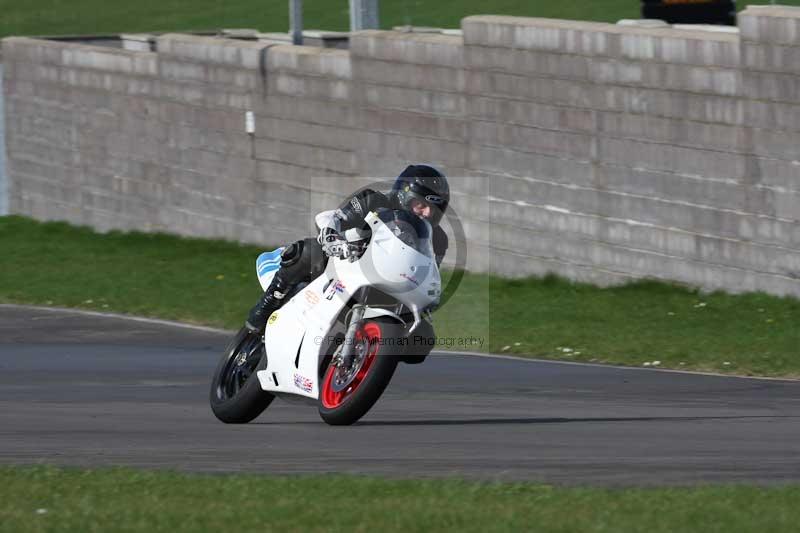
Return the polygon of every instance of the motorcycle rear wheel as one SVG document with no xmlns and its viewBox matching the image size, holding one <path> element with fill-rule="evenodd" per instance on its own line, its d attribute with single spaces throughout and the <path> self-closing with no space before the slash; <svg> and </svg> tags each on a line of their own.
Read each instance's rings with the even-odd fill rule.
<svg viewBox="0 0 800 533">
<path fill-rule="evenodd" d="M 341 369 L 329 363 L 322 373 L 318 411 L 322 419 L 329 425 L 350 425 L 356 422 L 370 410 L 384 392 L 394 373 L 403 353 L 402 339 L 405 338 L 403 326 L 390 319 L 376 318 L 364 322 L 356 333 L 356 347 L 364 351 L 356 368 Z"/>
<path fill-rule="evenodd" d="M 261 414 L 274 400 L 274 396 L 262 389 L 256 373 L 267 367 L 267 357 L 260 334 L 251 332 L 246 328 L 242 328 L 228 345 L 213 375 L 210 392 L 210 405 L 214 414 L 220 421 L 230 424 L 242 424 L 250 422 Z"/>
</svg>

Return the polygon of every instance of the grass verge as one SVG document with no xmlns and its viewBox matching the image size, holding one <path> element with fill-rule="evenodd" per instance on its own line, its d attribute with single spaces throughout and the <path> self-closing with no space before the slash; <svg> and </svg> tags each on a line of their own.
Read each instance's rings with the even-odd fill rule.
<svg viewBox="0 0 800 533">
<path fill-rule="evenodd" d="M 768 532 L 795 531 L 800 517 L 800 488 L 793 486 L 766 488 L 738 486 L 679 489 L 616 489 L 559 488 L 530 484 L 492 484 L 457 481 L 408 481 L 336 476 L 321 476 L 293 478 L 252 476 L 208 476 L 121 469 L 86 471 L 46 467 L 14 468 L 0 468 L 0 530 L 17 532 L 40 531 L 258 531 L 421 531 L 444 530 L 470 531 L 611 532 Z"/>
<path fill-rule="evenodd" d="M 30 0 L 23 2 L 12 0 L 0 0 L 0 37 L 8 35 L 49 35 L 196 30 L 226 28 L 254 28 L 264 31 L 288 31 L 288 3 L 284 0 L 242 0 L 235 2 L 221 2 L 214 0 L 195 0 L 190 3 L 180 0 L 149 0 L 111 5 L 103 0 L 83 0 L 75 2 L 60 0 Z M 380 0 L 381 26 L 386 29 L 399 25 L 411 25 L 459 28 L 462 17 L 479 14 L 493 14 L 613 22 L 623 18 L 640 18 L 640 3 L 635 0 L 566 0 L 559 2 L 543 0 L 496 0 L 490 4 L 476 0 Z M 306 0 L 304 4 L 304 21 L 307 28 L 331 30 L 347 30 L 349 26 L 348 3 L 344 1 Z M 782 0 L 782 4 L 797 5 L 800 0 Z M 747 2 L 738 2 L 741 10 Z"/>
<path fill-rule="evenodd" d="M 654 366 L 772 376 L 800 376 L 800 300 L 759 294 L 733 295 L 721 293 L 707 294 L 661 283 L 643 282 L 607 290 L 554 278 L 517 280 L 467 274 L 453 298 L 436 314 L 435 325 L 443 348 L 487 351 L 548 358 L 642 366 Z M 162 318 L 236 329 L 261 292 L 254 271 L 254 260 L 263 248 L 218 241 L 179 238 L 170 235 L 114 232 L 103 234 L 61 223 L 40 223 L 19 216 L 0 217 L 0 298 L 1 302 L 73 307 Z"/>
</svg>

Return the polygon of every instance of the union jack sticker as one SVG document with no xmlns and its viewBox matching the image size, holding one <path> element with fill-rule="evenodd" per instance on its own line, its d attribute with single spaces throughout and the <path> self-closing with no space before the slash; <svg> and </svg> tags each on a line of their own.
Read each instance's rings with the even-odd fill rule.
<svg viewBox="0 0 800 533">
<path fill-rule="evenodd" d="M 306 392 L 310 392 L 313 388 L 313 381 L 297 373 L 294 373 L 294 383 L 296 387 Z"/>
</svg>

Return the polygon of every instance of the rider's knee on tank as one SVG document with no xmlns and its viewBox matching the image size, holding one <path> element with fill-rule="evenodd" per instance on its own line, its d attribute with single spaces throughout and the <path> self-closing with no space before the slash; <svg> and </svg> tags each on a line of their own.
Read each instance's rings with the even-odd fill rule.
<svg viewBox="0 0 800 533">
<path fill-rule="evenodd" d="M 290 283 L 310 282 L 324 272 L 327 260 L 320 245 L 315 238 L 307 238 L 295 242 L 287 246 L 281 254 L 281 267 L 276 274 L 282 276 L 280 277 Z"/>
<path fill-rule="evenodd" d="M 292 243 L 285 247 L 281 254 L 281 268 L 290 267 L 299 261 L 302 253 L 304 242 L 301 240 Z"/>
<path fill-rule="evenodd" d="M 317 240 L 316 238 L 308 238 L 304 240 L 305 255 L 306 255 L 308 262 L 308 280 L 309 282 L 318 277 L 325 271 L 328 259 L 328 258 L 323 251 L 322 246 Z"/>
</svg>

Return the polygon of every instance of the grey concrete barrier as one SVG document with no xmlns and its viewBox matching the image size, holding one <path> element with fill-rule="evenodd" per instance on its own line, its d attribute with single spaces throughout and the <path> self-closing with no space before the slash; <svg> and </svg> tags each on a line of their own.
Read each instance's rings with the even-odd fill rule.
<svg viewBox="0 0 800 533">
<path fill-rule="evenodd" d="M 11 37 L 3 41 L 10 211 L 42 219 L 59 219 L 103 229 L 131 229 L 275 244 L 309 235 L 315 212 L 334 207 L 346 193 L 381 176 L 394 176 L 409 162 L 437 163 L 452 177 L 453 209 L 464 225 L 469 270 L 512 276 L 556 274 L 604 285 L 644 278 L 677 281 L 705 288 L 800 295 L 800 7 L 750 7 L 739 15 L 740 33 L 494 16 L 464 18 L 461 33 L 422 33 L 368 30 L 350 35 L 350 49 L 287 45 L 273 39 L 242 40 L 175 34 L 157 36 L 151 46 L 124 49 Z"/>
<path fill-rule="evenodd" d="M 5 152 L 5 122 L 4 101 L 2 88 L 3 86 L 3 71 L 2 56 L 0 56 L 0 216 L 8 215 L 8 179 L 6 171 Z"/>
</svg>

